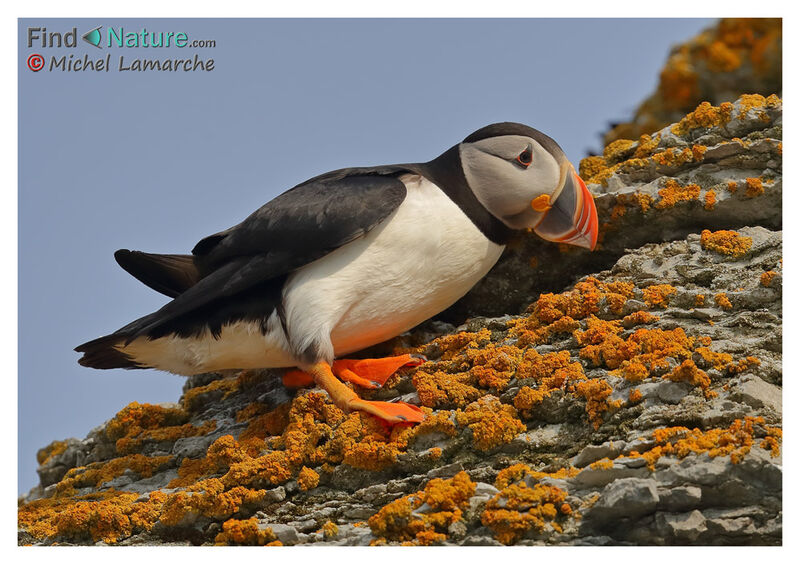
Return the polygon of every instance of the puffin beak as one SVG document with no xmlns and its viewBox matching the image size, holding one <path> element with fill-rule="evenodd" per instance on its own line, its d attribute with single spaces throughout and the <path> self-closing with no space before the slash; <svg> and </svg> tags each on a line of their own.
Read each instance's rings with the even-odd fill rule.
<svg viewBox="0 0 800 564">
<path fill-rule="evenodd" d="M 573 166 L 569 165 L 565 172 L 566 176 L 563 187 L 554 201 L 549 202 L 549 208 L 545 212 L 544 216 L 534 230 L 539 236 L 549 241 L 574 245 L 593 250 L 596 244 L 598 235 L 598 219 L 593 197 L 583 181 L 575 171 Z M 534 209 L 541 206 L 540 197 L 530 202 Z"/>
</svg>

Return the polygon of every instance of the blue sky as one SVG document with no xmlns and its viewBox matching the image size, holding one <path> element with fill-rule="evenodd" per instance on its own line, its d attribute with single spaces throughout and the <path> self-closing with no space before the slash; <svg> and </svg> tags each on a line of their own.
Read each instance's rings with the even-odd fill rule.
<svg viewBox="0 0 800 564">
<path fill-rule="evenodd" d="M 556 139 L 576 166 L 589 149 L 600 149 L 599 137 L 609 121 L 625 119 L 653 89 L 670 48 L 714 22 L 710 19 L 374 20 L 167 20 L 97 19 L 71 20 L 21 19 L 19 25 L 19 490 L 24 492 L 37 483 L 35 452 L 53 440 L 82 436 L 131 402 L 177 402 L 184 379 L 155 371 L 100 371 L 79 367 L 74 346 L 111 331 L 165 303 L 165 298 L 140 284 L 117 266 L 112 253 L 120 247 L 159 252 L 187 252 L 200 238 L 233 225 L 279 193 L 316 174 L 340 167 L 429 160 L 487 123 L 506 120 L 527 123 Z M 183 33 L 191 40 L 215 39 L 216 48 L 107 48 L 107 28 Z M 213 72 L 116 72 L 118 58 L 191 58 L 196 54 L 203 59 L 214 58 Z M 77 58 L 111 56 L 112 72 L 30 71 L 25 60 L 34 53 Z M 68 31 L 77 26 L 77 48 L 27 48 L 27 27 L 45 27 L 50 31 Z M 103 25 L 103 50 L 80 41 L 80 34 Z"/>
</svg>

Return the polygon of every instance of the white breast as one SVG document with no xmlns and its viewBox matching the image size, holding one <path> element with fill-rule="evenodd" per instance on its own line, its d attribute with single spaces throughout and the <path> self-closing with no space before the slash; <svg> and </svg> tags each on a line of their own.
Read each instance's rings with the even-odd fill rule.
<svg viewBox="0 0 800 564">
<path fill-rule="evenodd" d="M 363 237 L 306 266 L 291 276 L 284 289 L 284 300 L 289 336 L 295 350 L 302 351 L 314 343 L 325 358 L 343 355 L 383 341 L 411 328 L 448 307 L 469 291 L 494 265 L 505 248 L 488 240 L 453 201 L 431 182 L 417 175 L 407 175 L 401 178 L 408 188 L 407 198 L 390 217 Z"/>
</svg>

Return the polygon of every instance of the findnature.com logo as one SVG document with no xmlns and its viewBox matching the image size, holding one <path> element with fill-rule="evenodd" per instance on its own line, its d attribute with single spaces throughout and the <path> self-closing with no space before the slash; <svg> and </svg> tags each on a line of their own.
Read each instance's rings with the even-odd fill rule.
<svg viewBox="0 0 800 564">
<path fill-rule="evenodd" d="M 155 49 L 212 48 L 216 47 L 216 39 L 191 39 L 186 31 L 153 31 L 143 27 L 141 31 L 126 31 L 124 27 L 107 27 L 107 33 L 103 32 L 104 26 L 98 26 L 83 33 L 80 37 L 85 43 L 99 49 L 121 49 L 136 48 Z M 30 54 L 27 59 L 27 67 L 35 73 L 43 70 L 69 72 L 89 71 L 108 72 L 112 70 L 112 60 L 110 51 L 104 56 L 92 57 L 87 53 L 82 56 L 72 53 L 66 54 L 60 53 L 47 56 L 37 53 Z M 214 67 L 214 59 L 210 58 L 205 59 L 195 52 L 192 57 L 186 58 L 176 57 L 130 58 L 126 59 L 124 54 L 113 60 L 116 65 L 113 69 L 119 72 L 132 71 L 162 71 L 173 72 L 212 71 Z M 27 46 L 31 49 L 73 49 L 78 47 L 78 29 L 74 27 L 68 31 L 48 31 L 46 27 L 28 27 L 27 32 Z"/>
</svg>

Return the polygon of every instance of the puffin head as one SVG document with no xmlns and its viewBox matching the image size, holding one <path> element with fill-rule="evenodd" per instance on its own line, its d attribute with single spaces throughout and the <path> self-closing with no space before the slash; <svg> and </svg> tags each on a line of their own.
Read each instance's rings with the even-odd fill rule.
<svg viewBox="0 0 800 564">
<path fill-rule="evenodd" d="M 486 126 L 469 135 L 458 147 L 465 178 L 475 196 L 490 213 L 512 229 L 532 228 L 539 236 L 550 241 L 575 245 L 592 250 L 595 246 L 598 234 L 597 211 L 591 194 L 557 143 L 545 134 L 523 124 L 505 122 Z"/>
</svg>

